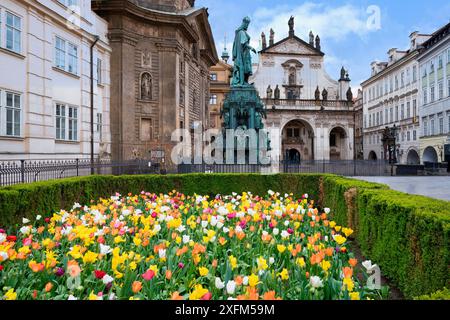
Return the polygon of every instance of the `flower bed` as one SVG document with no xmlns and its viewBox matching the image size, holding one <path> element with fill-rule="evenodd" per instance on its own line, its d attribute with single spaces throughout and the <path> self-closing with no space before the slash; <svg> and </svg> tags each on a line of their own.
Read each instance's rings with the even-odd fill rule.
<svg viewBox="0 0 450 320">
<path fill-rule="evenodd" d="M 70 212 L 62 210 L 50 217 L 37 216 L 34 222 L 25 219 L 17 235 L 8 235 L 0 229 L 0 298 L 7 299 L 224 299 L 370 299 L 379 297 L 379 292 L 370 289 L 357 279 L 359 264 L 347 247 L 347 238 L 354 232 L 329 220 L 329 208 L 321 211 L 314 207 L 314 202 L 305 195 L 300 199 L 295 199 L 292 194 L 282 196 L 270 191 L 264 198 L 247 193 L 212 197 L 195 195 L 189 196 L 173 191 L 167 195 L 147 193 L 124 196 L 116 195 L 85 207 L 75 204 Z"/>
</svg>

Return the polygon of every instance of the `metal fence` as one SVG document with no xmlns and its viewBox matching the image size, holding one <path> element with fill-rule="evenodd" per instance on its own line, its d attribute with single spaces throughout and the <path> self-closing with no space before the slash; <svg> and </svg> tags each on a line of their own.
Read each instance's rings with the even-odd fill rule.
<svg viewBox="0 0 450 320">
<path fill-rule="evenodd" d="M 268 174 L 281 172 L 288 173 L 330 173 L 348 176 L 387 176 L 392 174 L 392 167 L 385 161 L 370 161 L 366 160 L 344 161 L 303 161 L 299 163 L 285 162 L 273 163 L 269 165 L 255 164 L 184 164 L 170 167 L 163 164 L 150 162 L 146 160 L 136 160 L 120 162 L 106 161 L 97 161 L 93 163 L 88 159 L 76 159 L 72 160 L 32 160 L 0 161 L 0 182 L 1 186 L 63 178 L 90 175 L 92 170 L 95 174 L 111 174 L 115 175 L 132 174 L 155 174 L 178 173 L 257 173 Z"/>
</svg>

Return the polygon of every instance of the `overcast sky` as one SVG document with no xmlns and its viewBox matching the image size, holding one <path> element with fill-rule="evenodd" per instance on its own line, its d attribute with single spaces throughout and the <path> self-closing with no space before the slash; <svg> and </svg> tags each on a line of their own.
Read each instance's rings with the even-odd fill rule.
<svg viewBox="0 0 450 320">
<path fill-rule="evenodd" d="M 288 35 L 288 20 L 292 14 L 295 18 L 295 34 L 307 42 L 310 29 L 320 36 L 322 50 L 325 54 L 325 68 L 332 78 L 337 79 L 342 65 L 349 70 L 353 88 L 359 87 L 360 83 L 368 78 L 370 74 L 370 63 L 375 60 L 387 61 L 387 51 L 391 48 L 407 49 L 409 45 L 409 34 L 414 31 L 422 33 L 431 33 L 450 21 L 450 0 L 386 0 L 380 1 L 346 0 L 301 1 L 295 0 L 196 0 L 196 6 L 209 8 L 210 20 L 219 56 L 223 50 L 225 33 L 227 37 L 227 47 L 230 52 L 235 29 L 241 24 L 243 16 L 249 16 L 252 20 L 249 31 L 252 38 L 252 43 L 257 49 L 260 45 L 260 34 L 264 30 L 268 42 L 269 29 L 274 28 L 276 42 Z"/>
</svg>

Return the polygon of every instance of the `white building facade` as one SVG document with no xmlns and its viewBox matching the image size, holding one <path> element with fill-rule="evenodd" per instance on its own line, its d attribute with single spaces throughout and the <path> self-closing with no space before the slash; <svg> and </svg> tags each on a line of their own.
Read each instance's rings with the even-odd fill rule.
<svg viewBox="0 0 450 320">
<path fill-rule="evenodd" d="M 37 159 L 81 159 L 90 157 L 91 125 L 91 75 L 90 49 L 95 40 L 95 35 L 100 38 L 93 48 L 94 142 L 95 158 L 108 158 L 110 153 L 110 68 L 110 49 L 107 37 L 107 23 L 91 11 L 91 2 L 87 0 L 2 0 L 0 4 L 0 160 Z"/>
<path fill-rule="evenodd" d="M 442 162 L 450 162 L 450 23 L 436 31 L 428 41 L 424 43 L 419 59 L 421 73 L 420 80 L 421 83 L 420 88 L 422 95 L 419 111 L 421 124 L 420 143 L 420 154 L 422 162 L 429 162 L 433 163 Z"/>
<path fill-rule="evenodd" d="M 373 160 L 388 160 L 388 148 L 382 144 L 383 132 L 386 127 L 397 127 L 396 148 L 397 162 L 401 164 L 420 164 L 419 137 L 420 133 L 419 124 L 420 81 L 419 76 L 419 66 L 417 58 L 421 44 L 430 37 L 414 31 L 410 36 L 410 48 L 404 51 L 393 48 L 388 51 L 389 61 L 385 62 L 374 61 L 371 65 L 371 77 L 361 84 L 363 92 L 363 105 L 364 159 Z"/>
<path fill-rule="evenodd" d="M 273 161 L 284 160 L 296 162 L 306 160 L 349 160 L 354 159 L 354 118 L 353 99 L 350 87 L 350 80 L 346 71 L 342 68 L 340 80 L 334 80 L 327 73 L 324 67 L 324 54 L 321 50 L 320 38 L 310 33 L 308 41 L 304 41 L 295 35 L 293 17 L 289 24 L 290 29 L 289 36 L 277 42 L 274 41 L 274 34 L 272 30 L 268 47 L 263 33 L 262 38 L 263 49 L 259 52 L 259 61 L 249 82 L 253 82 L 267 108 L 267 118 L 264 122 L 266 129 L 280 132 L 271 140 Z"/>
</svg>

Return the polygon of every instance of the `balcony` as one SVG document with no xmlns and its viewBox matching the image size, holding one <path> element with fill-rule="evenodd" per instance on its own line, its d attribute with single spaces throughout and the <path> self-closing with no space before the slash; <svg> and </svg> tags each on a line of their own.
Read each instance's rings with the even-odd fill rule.
<svg viewBox="0 0 450 320">
<path fill-rule="evenodd" d="M 313 110 L 311 111 L 327 109 L 325 110 L 344 111 L 353 111 L 353 103 L 343 100 L 322 100 L 298 99 L 268 99 L 266 98 L 262 100 L 269 110 L 274 107 L 278 110 Z"/>
</svg>

